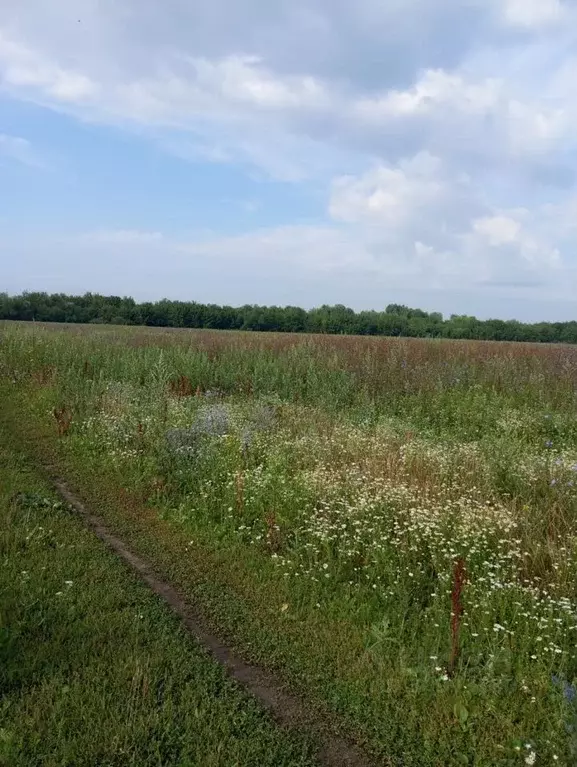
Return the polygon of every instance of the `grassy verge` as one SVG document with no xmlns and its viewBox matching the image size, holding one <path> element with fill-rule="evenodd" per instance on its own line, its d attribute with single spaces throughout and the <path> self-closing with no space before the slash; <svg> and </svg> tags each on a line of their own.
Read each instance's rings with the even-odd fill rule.
<svg viewBox="0 0 577 767">
<path fill-rule="evenodd" d="M 56 498 L 22 453 L 11 448 L 12 440 L 0 422 L 0 763 L 8 767 L 104 765 L 296 765 L 314 764 L 311 744 L 276 727 L 249 696 L 245 695 L 185 634 L 177 620 Z"/>
</svg>

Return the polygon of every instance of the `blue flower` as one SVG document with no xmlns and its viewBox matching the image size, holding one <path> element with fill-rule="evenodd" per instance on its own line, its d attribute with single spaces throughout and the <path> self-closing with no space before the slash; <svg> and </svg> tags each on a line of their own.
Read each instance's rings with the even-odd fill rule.
<svg viewBox="0 0 577 767">
<path fill-rule="evenodd" d="M 562 688 L 564 698 L 570 703 L 574 702 L 577 697 L 577 690 L 575 686 L 562 679 L 556 675 L 552 675 L 551 679 L 553 684 L 558 687 Z"/>
</svg>

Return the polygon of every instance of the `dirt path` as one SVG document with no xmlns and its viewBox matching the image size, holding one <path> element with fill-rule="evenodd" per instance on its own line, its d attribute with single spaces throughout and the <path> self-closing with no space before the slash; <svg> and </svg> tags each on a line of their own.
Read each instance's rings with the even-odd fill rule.
<svg viewBox="0 0 577 767">
<path fill-rule="evenodd" d="M 52 483 L 63 499 L 82 517 L 86 524 L 96 535 L 103 542 L 134 570 L 153 592 L 160 596 L 181 619 L 186 629 L 213 658 L 223 666 L 231 677 L 243 685 L 272 715 L 280 725 L 292 728 L 305 728 L 315 735 L 320 745 L 318 756 L 321 764 L 333 767 L 368 767 L 375 764 L 361 749 L 344 739 L 327 732 L 326 727 L 311 712 L 305 701 L 287 691 L 279 678 L 260 667 L 246 663 L 206 628 L 202 619 L 191 604 L 184 600 L 170 584 L 156 576 L 148 563 L 129 549 L 125 543 L 109 531 L 102 519 L 88 510 L 63 479 L 52 475 L 48 472 Z"/>
</svg>

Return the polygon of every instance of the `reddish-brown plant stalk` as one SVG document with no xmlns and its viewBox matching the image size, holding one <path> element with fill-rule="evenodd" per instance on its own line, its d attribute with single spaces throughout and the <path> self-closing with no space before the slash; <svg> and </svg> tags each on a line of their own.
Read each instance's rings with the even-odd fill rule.
<svg viewBox="0 0 577 767">
<path fill-rule="evenodd" d="M 460 636 L 461 620 L 464 610 L 462 600 L 462 596 L 466 578 L 465 561 L 461 556 L 455 563 L 453 574 L 453 586 L 451 596 L 451 654 L 448 671 L 451 677 L 454 673 L 456 664 L 459 656 L 460 648 Z"/>
</svg>

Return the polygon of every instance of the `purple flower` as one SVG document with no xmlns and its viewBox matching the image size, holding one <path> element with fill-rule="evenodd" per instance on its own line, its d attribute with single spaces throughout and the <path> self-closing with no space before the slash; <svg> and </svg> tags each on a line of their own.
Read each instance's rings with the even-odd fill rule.
<svg viewBox="0 0 577 767">
<path fill-rule="evenodd" d="M 560 677 L 555 674 L 551 675 L 551 680 L 556 687 L 560 687 L 563 691 L 563 697 L 572 704 L 577 696 L 577 690 L 575 689 L 575 685 L 570 684 Z"/>
<path fill-rule="evenodd" d="M 554 685 L 562 688 L 565 699 L 569 702 L 574 702 L 577 696 L 577 690 L 574 685 L 570 684 L 556 675 L 552 675 L 551 679 Z"/>
</svg>

